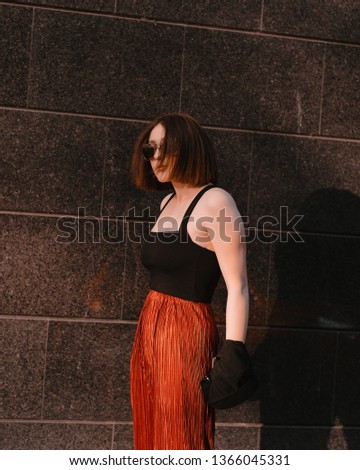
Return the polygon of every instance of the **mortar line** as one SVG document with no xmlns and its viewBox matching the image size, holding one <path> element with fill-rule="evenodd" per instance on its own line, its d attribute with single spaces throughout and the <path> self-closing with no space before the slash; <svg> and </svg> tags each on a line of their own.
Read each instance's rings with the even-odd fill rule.
<svg viewBox="0 0 360 470">
<path fill-rule="evenodd" d="M 183 81 L 184 77 L 184 71 L 185 53 L 186 33 L 186 27 L 184 27 L 183 37 L 182 52 L 181 66 L 180 79 L 180 85 L 179 104 L 179 112 L 181 112 L 182 104 Z"/>
<path fill-rule="evenodd" d="M 127 117 L 122 117 L 107 115 L 100 115 L 96 114 L 71 112 L 56 110 L 37 108 L 24 108 L 13 106 L 0 106 L 0 110 L 11 111 L 15 111 L 28 112 L 42 114 L 52 114 L 62 116 L 66 116 L 84 118 L 96 119 L 100 119 L 112 121 L 116 121 L 133 122 L 138 123 L 145 124 L 149 122 L 149 120 L 139 118 Z"/>
<path fill-rule="evenodd" d="M 262 0 L 261 6 L 260 19 L 260 30 L 261 32 L 263 31 L 263 27 L 264 11 L 264 0 Z"/>
<path fill-rule="evenodd" d="M 317 140 L 354 143 L 360 143 L 360 138 L 355 138 L 338 136 L 311 134 L 301 134 L 290 132 L 282 131 L 263 130 L 249 129 L 227 126 L 223 126 L 200 123 L 205 129 L 244 133 L 251 134 L 262 135 L 285 136 L 283 137 Z M 0 106 L 0 110 L 10 111 L 29 112 L 43 114 L 50 114 L 62 116 L 68 116 L 78 118 L 101 119 L 112 121 L 129 122 L 147 124 L 151 121 L 145 119 L 126 117 L 122 117 L 91 114 L 68 112 L 53 110 L 30 108 L 23 108 L 12 106 Z"/>
<path fill-rule="evenodd" d="M 270 246 L 269 254 L 268 267 L 267 283 L 266 292 L 266 299 L 265 318 L 265 324 L 268 325 L 269 312 L 270 308 L 269 306 L 270 296 L 270 288 L 271 272 L 271 268 L 273 256 L 273 248 L 274 247 Z"/>
<path fill-rule="evenodd" d="M 25 315 L 0 315 L 0 319 L 6 320 L 31 321 L 44 321 L 42 322 L 50 321 L 57 322 L 80 323 L 91 323 L 112 324 L 117 325 L 121 324 L 128 325 L 136 325 L 138 320 L 118 320 L 102 318 L 78 317 L 65 317 L 55 316 L 51 317 L 47 316 Z"/>
<path fill-rule="evenodd" d="M 262 426 L 258 428 L 257 433 L 257 450 L 260 450 L 261 448 L 261 434 Z"/>
<path fill-rule="evenodd" d="M 104 198 L 105 182 L 105 175 L 106 159 L 106 155 L 108 144 L 108 133 L 109 131 L 107 127 L 105 130 L 105 136 L 103 146 L 103 161 L 102 180 L 101 189 L 100 208 L 100 212 L 101 218 L 103 215 Z"/>
<path fill-rule="evenodd" d="M 250 427 L 259 428 L 263 427 L 263 424 L 262 423 L 252 422 L 242 422 L 244 421 L 238 422 L 232 422 L 216 421 L 216 427 L 228 427 L 245 428 Z"/>
<path fill-rule="evenodd" d="M 80 424 L 89 425 L 132 425 L 132 421 L 113 421 L 103 420 L 105 421 L 97 420 L 91 420 L 87 419 L 81 420 L 77 419 L 71 420 L 73 419 L 35 419 L 31 418 L 27 419 L 15 418 L 16 419 L 8 418 L 1 418 L 0 422 L 7 423 L 11 422 L 12 423 L 23 423 L 23 424 L 27 423 L 56 424 L 72 424 L 76 425 Z"/>
<path fill-rule="evenodd" d="M 216 427 L 235 427 L 239 428 L 244 427 L 266 428 L 281 429 L 291 429 L 295 428 L 308 429 L 325 429 L 333 428 L 342 429 L 345 427 L 349 429 L 360 429 L 360 426 L 354 425 L 333 425 L 335 426 L 327 425 L 297 424 L 299 423 L 287 425 L 275 424 L 266 424 L 254 422 L 216 422 Z"/>
<path fill-rule="evenodd" d="M 109 425 L 113 426 L 120 425 L 132 426 L 132 421 L 124 421 L 92 420 L 86 419 L 82 420 L 76 419 L 62 419 L 64 420 L 56 419 L 51 420 L 47 419 L 42 420 L 30 418 L 29 419 L 13 418 L 0 418 L 0 423 L 14 423 L 24 424 L 28 423 L 41 424 L 70 424 L 77 425 L 81 424 L 86 425 Z M 251 427 L 260 428 L 264 427 L 278 429 L 293 429 L 294 427 L 304 429 L 327 429 L 331 428 L 336 429 L 343 429 L 344 427 L 348 429 L 360 430 L 360 426 L 354 425 L 310 425 L 296 424 L 290 425 L 264 424 L 256 422 L 248 422 L 246 423 L 242 422 L 216 422 L 215 427 L 235 427 L 239 428 L 244 427 Z"/>
<path fill-rule="evenodd" d="M 246 213 L 249 217 L 250 205 L 250 201 L 251 187 L 253 170 L 254 160 L 254 134 L 252 134 L 251 139 L 250 158 L 249 173 L 248 182 L 248 186 L 247 205 L 246 209 L 247 211 Z"/>
<path fill-rule="evenodd" d="M 35 8 L 32 8 L 32 18 L 31 31 L 30 44 L 29 59 L 29 63 L 28 67 L 29 67 L 27 78 L 27 88 L 26 105 L 28 108 L 30 97 L 31 99 L 30 93 L 31 79 L 30 81 L 31 76 L 32 66 L 32 61 L 33 41 L 34 33 L 35 13 Z"/>
<path fill-rule="evenodd" d="M 209 124 L 202 124 L 203 128 L 218 130 L 223 131 L 227 131 L 243 133 L 252 133 L 256 135 L 269 135 L 299 138 L 314 140 L 337 141 L 341 142 L 345 142 L 360 143 L 360 138 L 353 138 L 337 136 L 330 136 L 314 134 L 301 134 L 290 132 L 286 132 L 267 130 L 248 129 L 225 126 L 221 126 Z"/>
<path fill-rule="evenodd" d="M 121 295 L 120 314 L 120 318 L 123 319 L 124 307 L 124 298 L 126 275 L 127 262 L 128 250 L 128 245 L 129 247 L 128 240 L 128 227 L 125 227 L 126 233 L 125 239 L 124 256 L 123 276 L 121 289 L 122 289 Z"/>
<path fill-rule="evenodd" d="M 115 423 L 113 423 L 112 428 L 111 446 L 112 451 L 114 448 L 115 432 Z"/>
<path fill-rule="evenodd" d="M 47 357 L 48 347 L 49 329 L 49 325 L 50 323 L 48 319 L 47 321 L 46 330 L 45 349 L 45 353 L 43 373 L 43 377 L 42 396 L 41 417 L 42 420 L 44 417 L 45 396 L 46 373 Z"/>
<path fill-rule="evenodd" d="M 332 399 L 331 410 L 331 422 L 333 425 L 335 418 L 335 403 L 336 383 L 338 354 L 339 346 L 339 332 L 337 332 L 336 338 L 335 357 L 334 359 L 333 376 Z"/>
<path fill-rule="evenodd" d="M 138 321 L 136 320 L 127 320 L 97 319 L 87 317 L 81 318 L 71 318 L 55 316 L 51 317 L 46 316 L 42 317 L 33 315 L 26 315 L 22 316 L 18 315 L 4 315 L 0 315 L 0 319 L 5 320 L 32 321 L 47 321 L 77 323 L 91 323 L 112 324 L 117 325 L 121 324 L 128 325 L 137 325 Z M 273 325 L 255 325 L 249 324 L 249 330 L 276 331 L 307 332 L 318 333 L 324 333 L 333 334 L 342 333 L 359 334 L 360 330 L 350 329 L 340 329 L 308 327 L 301 326 L 301 327 Z M 225 323 L 218 323 L 219 327 L 224 327 Z"/>
<path fill-rule="evenodd" d="M 97 216 L 91 215 L 79 216 L 75 214 L 60 214 L 46 213 L 28 212 L 5 210 L 0 210 L 0 215 L 7 215 L 25 217 L 61 218 L 90 221 L 95 219 L 101 221 L 119 222 L 119 219 L 123 219 L 122 224 L 133 223 L 141 223 L 145 224 L 153 221 L 150 219 L 145 219 L 133 218 L 122 215 L 113 217 L 107 216 Z M 290 235 L 295 233 L 307 236 L 315 236 L 339 238 L 352 239 L 360 239 L 360 234 L 349 234 L 325 232 L 306 231 L 300 230 L 296 231 L 288 230 L 283 230 L 272 228 L 262 228 L 260 229 L 255 226 L 249 226 L 245 229 L 259 232 L 273 234 L 281 234 L 285 233 Z M 243 214 L 242 217 L 247 216 Z"/>
<path fill-rule="evenodd" d="M 320 135 L 322 131 L 322 112 L 323 108 L 324 88 L 325 75 L 326 61 L 326 55 L 327 51 L 326 44 L 325 44 L 323 56 L 322 78 L 321 84 L 320 97 L 320 102 L 319 119 L 319 123 L 318 134 Z"/>
</svg>

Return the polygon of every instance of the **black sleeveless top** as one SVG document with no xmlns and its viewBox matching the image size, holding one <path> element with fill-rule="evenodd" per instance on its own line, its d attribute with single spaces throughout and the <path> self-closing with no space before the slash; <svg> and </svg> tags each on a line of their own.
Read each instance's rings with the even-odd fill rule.
<svg viewBox="0 0 360 470">
<path fill-rule="evenodd" d="M 148 232 L 146 237 L 144 237 L 141 249 L 141 260 L 143 264 L 150 272 L 150 289 L 188 300 L 199 302 L 210 303 L 221 274 L 219 264 L 215 252 L 203 247 L 192 241 L 187 231 L 187 224 L 191 213 L 198 201 L 205 192 L 216 185 L 211 184 L 203 188 L 195 197 L 186 211 L 178 231 Z M 174 192 L 160 212 L 164 209 L 175 193 Z"/>
</svg>

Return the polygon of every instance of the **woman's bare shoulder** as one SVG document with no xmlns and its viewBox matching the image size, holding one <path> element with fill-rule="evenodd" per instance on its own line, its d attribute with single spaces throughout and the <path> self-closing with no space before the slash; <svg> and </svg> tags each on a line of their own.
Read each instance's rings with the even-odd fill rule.
<svg viewBox="0 0 360 470">
<path fill-rule="evenodd" d="M 236 208 L 236 204 L 232 195 L 228 192 L 222 188 L 218 187 L 214 187 L 207 191 L 204 195 L 204 202 L 209 210 L 213 210 L 217 211 L 223 208 Z"/>
</svg>

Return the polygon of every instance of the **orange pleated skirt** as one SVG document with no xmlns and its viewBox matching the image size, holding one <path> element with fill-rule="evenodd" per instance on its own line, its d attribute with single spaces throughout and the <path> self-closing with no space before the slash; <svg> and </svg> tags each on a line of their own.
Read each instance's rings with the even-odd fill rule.
<svg viewBox="0 0 360 470">
<path fill-rule="evenodd" d="M 150 290 L 146 298 L 140 315 L 132 352 L 130 367 L 130 385 L 134 432 L 134 449 L 189 450 L 214 449 L 214 411 L 208 407 L 203 398 L 200 382 L 205 373 L 211 368 L 212 359 L 216 354 L 218 343 L 218 334 L 211 304 L 190 301 L 152 290 Z"/>
</svg>

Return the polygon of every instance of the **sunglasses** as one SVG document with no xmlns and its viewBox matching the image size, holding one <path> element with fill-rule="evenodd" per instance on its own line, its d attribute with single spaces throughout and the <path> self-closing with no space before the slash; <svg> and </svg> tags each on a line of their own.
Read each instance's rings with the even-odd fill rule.
<svg viewBox="0 0 360 470">
<path fill-rule="evenodd" d="M 157 150 L 160 150 L 162 147 L 162 145 L 158 145 L 151 143 L 146 143 L 148 144 L 144 144 L 142 148 L 142 152 L 145 159 L 145 160 L 150 161 L 154 156 Z"/>
</svg>

